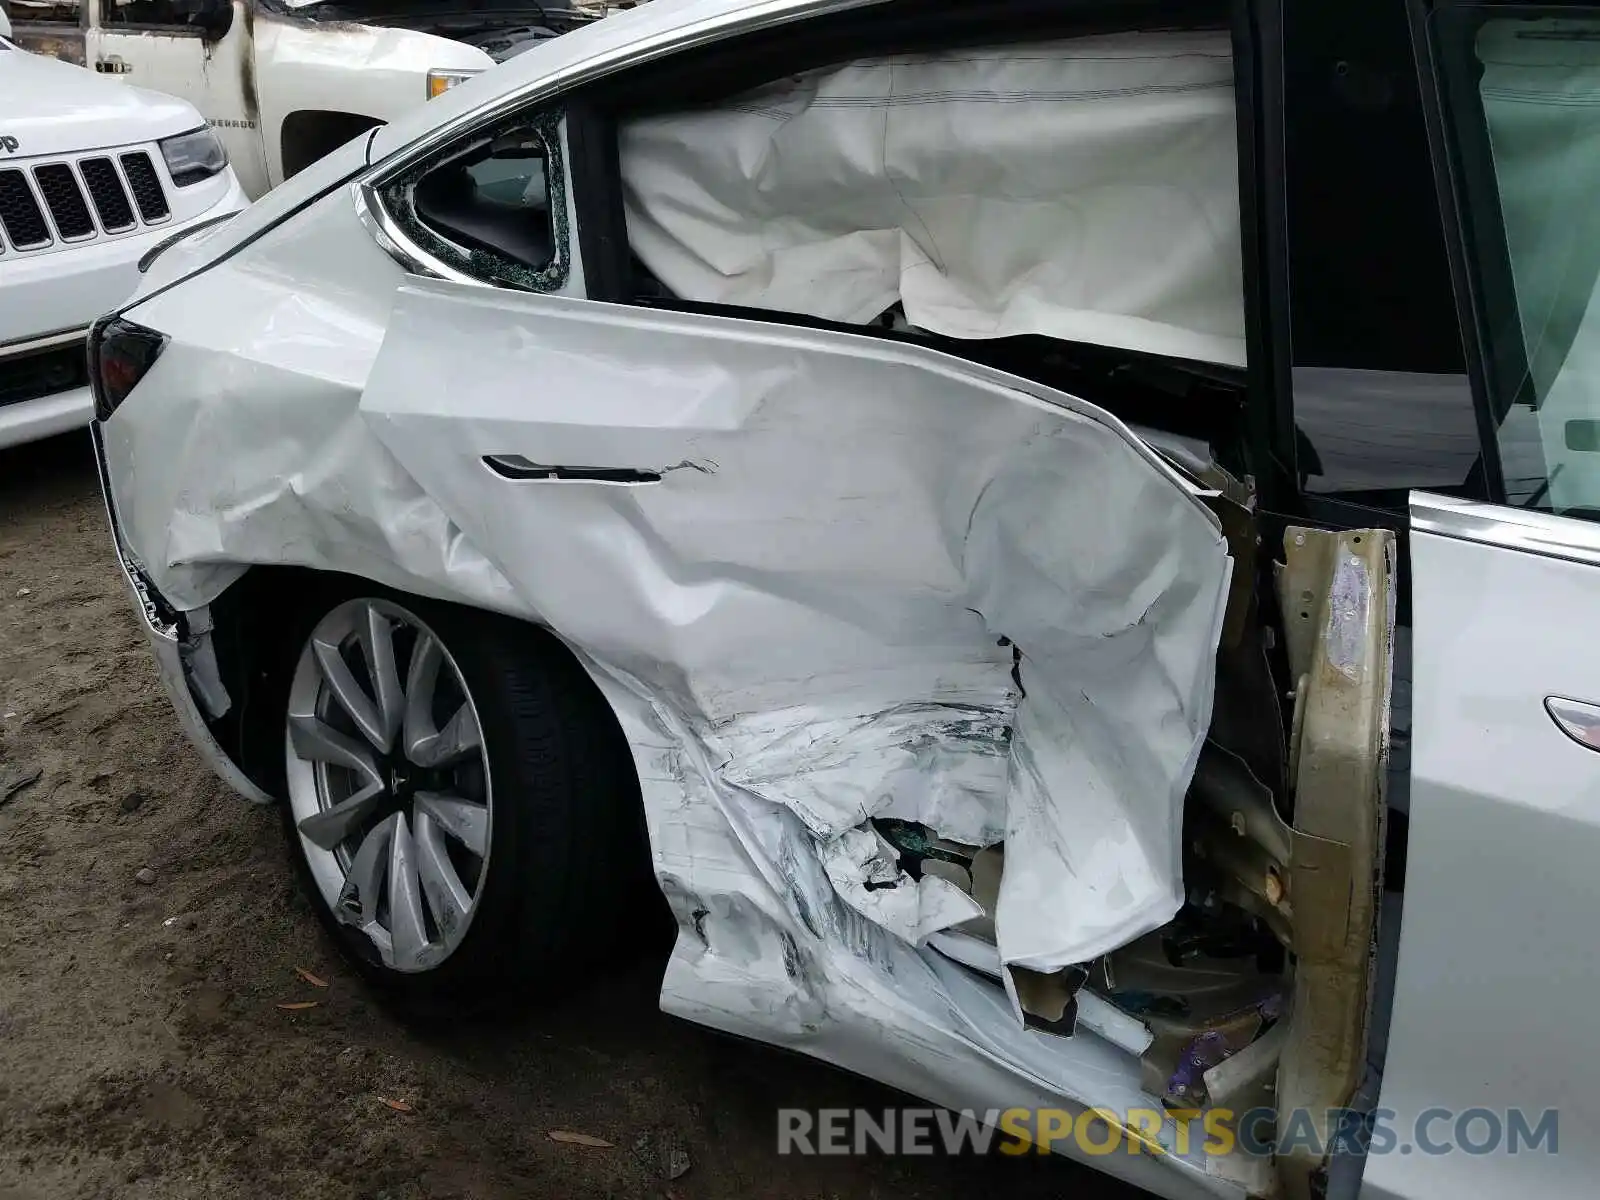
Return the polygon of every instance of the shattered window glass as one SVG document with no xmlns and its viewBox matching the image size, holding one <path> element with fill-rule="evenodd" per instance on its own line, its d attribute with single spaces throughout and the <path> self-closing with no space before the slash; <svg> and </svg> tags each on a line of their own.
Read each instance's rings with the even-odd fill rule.
<svg viewBox="0 0 1600 1200">
<path fill-rule="evenodd" d="M 568 242 L 565 208 L 560 202 L 564 187 L 556 116 L 546 116 L 516 124 L 477 140 L 464 151 L 456 151 L 444 161 L 426 166 L 394 193 L 396 216 L 429 252 L 454 261 L 467 272 L 493 282 L 542 291 L 553 290 L 566 281 Z"/>
</svg>

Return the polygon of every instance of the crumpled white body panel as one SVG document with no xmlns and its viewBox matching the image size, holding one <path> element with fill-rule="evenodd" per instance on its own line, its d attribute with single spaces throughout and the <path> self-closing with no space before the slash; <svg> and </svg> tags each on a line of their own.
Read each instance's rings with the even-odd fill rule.
<svg viewBox="0 0 1600 1200">
<path fill-rule="evenodd" d="M 804 1050 L 942 1103 L 1142 1106 L 1137 1060 L 1086 1030 L 1069 1040 L 1025 1030 L 1004 991 L 918 942 L 974 912 L 964 892 L 889 878 L 864 826 L 869 816 L 907 816 L 964 841 L 1007 844 L 996 926 L 1002 961 L 1044 970 L 1089 959 L 1163 924 L 1179 908 L 1182 802 L 1210 716 L 1216 647 L 1231 564 L 1215 521 L 1182 481 L 1112 417 L 1050 389 L 920 348 L 845 335 L 424 282 L 402 287 L 373 362 L 374 327 L 314 340 L 306 331 L 331 317 L 277 278 L 210 272 L 186 290 L 231 287 L 239 310 L 273 314 L 257 343 L 216 350 L 177 340 L 105 431 L 115 497 L 130 545 L 161 591 L 184 608 L 212 600 L 247 562 L 277 562 L 341 571 L 546 622 L 574 647 L 613 703 L 635 753 L 659 878 L 682 927 L 663 990 L 664 1008 L 710 1025 Z M 1220 1184 L 1198 1155 L 1096 1163 L 1169 1195 Z M 659 471 L 658 483 L 508 481 L 482 461 L 503 454 L 546 465 Z M 129 461 L 166 463 L 168 471 L 134 477 Z"/>
<path fill-rule="evenodd" d="M 962 339 L 1034 334 L 1234 365 L 1246 361 L 1231 47 L 1226 32 L 1150 32 L 859 61 L 798 75 L 718 106 L 636 120 L 622 127 L 620 141 L 630 245 L 673 294 L 691 300 L 803 313 L 853 324 L 872 320 L 899 301 L 912 325 Z"/>
<path fill-rule="evenodd" d="M 1210 514 L 1130 436 L 1108 423 L 1015 391 L 1018 381 L 911 348 L 760 324 L 437 287 L 404 289 L 361 404 L 371 429 L 546 623 L 658 707 L 703 754 L 711 788 L 740 791 L 795 812 L 820 843 L 881 814 L 921 818 L 943 835 L 988 844 L 1005 837 L 1009 858 L 996 921 L 1004 961 L 1046 970 L 1089 959 L 1165 922 L 1178 907 L 1181 803 L 1210 714 L 1215 646 L 1228 573 L 1225 545 Z M 482 463 L 490 455 L 518 455 L 540 465 L 660 471 L 660 481 L 636 486 L 502 480 Z M 1020 693 L 1013 679 L 1013 642 L 1022 653 Z"/>
</svg>

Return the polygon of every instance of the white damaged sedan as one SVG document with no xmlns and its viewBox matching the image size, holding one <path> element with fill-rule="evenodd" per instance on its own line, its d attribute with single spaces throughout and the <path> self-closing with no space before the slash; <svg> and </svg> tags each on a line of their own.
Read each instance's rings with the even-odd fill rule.
<svg viewBox="0 0 1600 1200">
<path fill-rule="evenodd" d="M 952 1108 L 1091 1110 L 1138 1149 L 1094 1164 L 1169 1197 L 1307 1195 L 1358 1186 L 1336 1168 L 1339 1110 L 1373 1106 L 1393 962 L 1376 954 L 1385 869 L 1391 692 L 1398 612 L 1437 674 L 1418 681 L 1413 842 L 1446 797 L 1509 778 L 1437 748 L 1473 726 L 1449 707 L 1482 683 L 1441 663 L 1464 578 L 1510 589 L 1584 518 L 1509 499 L 1499 466 L 1446 495 L 1414 494 L 1409 568 L 1382 498 L 1316 507 L 1304 486 L 1354 443 L 1370 471 L 1387 450 L 1313 419 L 1358 392 L 1385 414 L 1454 395 L 1433 372 L 1290 369 L 1283 246 L 1272 235 L 1282 144 L 1257 138 L 1271 96 L 1255 3 L 848 0 L 659 0 L 538 47 L 345 147 L 226 225 L 173 244 L 90 340 L 99 450 L 117 548 L 188 735 L 239 793 L 284 808 L 293 855 L 332 937 L 378 983 L 434 1010 L 557 979 L 640 931 L 663 893 L 678 927 L 661 1003 L 684 1018 L 821 1057 Z M 1520 649 L 1499 747 L 1579 778 L 1600 720 L 1563 673 L 1563 649 Z M 1397 1021 L 1415 1037 L 1491 1039 L 1462 997 L 1409 1000 L 1442 974 L 1439 928 L 1474 902 L 1433 867 L 1408 902 Z M 1311 1118 L 1310 1133 L 1251 1154 L 1210 1154 L 1186 1122 L 1230 1128 L 1245 1111 Z M 1419 1065 L 1385 1101 L 1468 1105 L 1498 1058 L 1475 1039 L 1475 1073 Z M 1528 796 L 1495 793 L 1478 830 L 1510 848 L 1530 834 L 1503 814 Z M 1395 1159 L 1367 1164 L 1392 1195 L 1429 1195 Z M 1554 1165 L 1496 1158 L 1507 1187 Z M 1479 453 L 1466 383 L 1464 474 Z M 1484 1162 L 1433 1161 L 1438 1181 Z"/>
</svg>

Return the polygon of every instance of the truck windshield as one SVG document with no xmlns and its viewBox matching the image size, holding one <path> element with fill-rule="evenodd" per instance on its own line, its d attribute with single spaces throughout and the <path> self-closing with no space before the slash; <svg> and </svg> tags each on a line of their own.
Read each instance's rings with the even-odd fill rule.
<svg viewBox="0 0 1600 1200">
<path fill-rule="evenodd" d="M 1600 9 L 1564 9 L 1559 16 L 1506 16 L 1507 8 L 1449 8 L 1436 12 L 1431 30 L 1442 77 L 1447 130 L 1482 355 L 1508 503 L 1600 520 L 1600 154 Z"/>
</svg>

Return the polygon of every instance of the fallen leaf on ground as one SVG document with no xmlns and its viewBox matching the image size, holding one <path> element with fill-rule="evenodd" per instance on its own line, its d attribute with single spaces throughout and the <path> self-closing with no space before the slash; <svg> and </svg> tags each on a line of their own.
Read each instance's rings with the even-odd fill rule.
<svg viewBox="0 0 1600 1200">
<path fill-rule="evenodd" d="M 319 988 L 326 988 L 330 985 L 325 981 L 305 968 L 296 966 L 294 971 L 301 979 L 312 986 Z"/>
<path fill-rule="evenodd" d="M 601 1138 L 577 1132 L 561 1130 L 549 1130 L 548 1137 L 553 1141 L 590 1147 L 603 1148 L 613 1148 L 613 1143 Z"/>
<path fill-rule="evenodd" d="M 315 1008 L 319 1006 L 319 1002 L 313 1001 L 303 1001 L 301 1002 L 289 1002 L 279 1003 L 275 1006 L 282 1011 L 303 1011 Z"/>
<path fill-rule="evenodd" d="M 405 1099 L 392 1099 L 380 1096 L 378 1098 L 387 1106 L 395 1111 L 403 1113 L 411 1113 L 415 1110 Z"/>
<path fill-rule="evenodd" d="M 670 1179 L 676 1180 L 688 1173 L 691 1168 L 691 1160 L 687 1151 L 680 1147 L 673 1147 L 668 1150 L 666 1161 L 667 1172 Z"/>
</svg>

